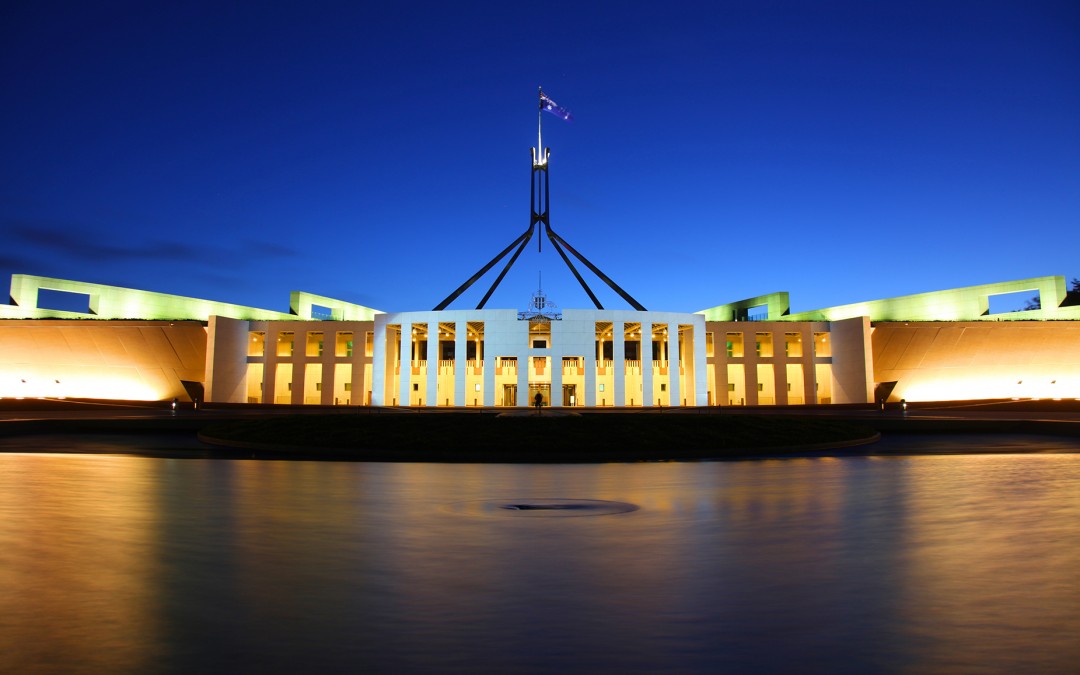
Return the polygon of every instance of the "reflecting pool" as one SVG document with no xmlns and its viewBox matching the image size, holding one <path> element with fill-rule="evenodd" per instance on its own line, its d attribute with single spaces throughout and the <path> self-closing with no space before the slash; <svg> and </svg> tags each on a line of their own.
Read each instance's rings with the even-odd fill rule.
<svg viewBox="0 0 1080 675">
<path fill-rule="evenodd" d="M 454 465 L 191 459 L 120 454 L 143 448 L 151 455 L 185 442 L 161 439 L 42 437 L 0 440 L 0 608 L 0 671 L 128 672 L 271 671 L 596 672 L 1075 672 L 1080 655 L 1080 461 L 1075 441 L 1029 438 L 1014 447 L 1030 454 L 963 455 L 814 458 L 757 461 L 564 465 Z M 930 437 L 886 442 L 953 444 L 996 442 Z"/>
</svg>

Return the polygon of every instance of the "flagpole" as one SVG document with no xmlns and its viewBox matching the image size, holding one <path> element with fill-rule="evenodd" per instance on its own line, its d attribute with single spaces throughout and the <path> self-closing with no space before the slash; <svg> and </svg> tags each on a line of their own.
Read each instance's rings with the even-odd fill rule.
<svg viewBox="0 0 1080 675">
<path fill-rule="evenodd" d="M 536 151 L 536 163 L 543 164 L 542 126 L 543 99 L 542 86 L 538 88 L 538 143 Z"/>
</svg>

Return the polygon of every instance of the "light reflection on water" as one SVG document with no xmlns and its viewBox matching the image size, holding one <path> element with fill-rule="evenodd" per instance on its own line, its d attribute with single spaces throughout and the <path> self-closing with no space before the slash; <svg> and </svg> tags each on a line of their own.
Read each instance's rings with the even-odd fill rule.
<svg viewBox="0 0 1080 675">
<path fill-rule="evenodd" d="M 325 670 L 537 672 L 552 671 L 709 671 L 1070 672 L 1080 660 L 1080 454 L 1055 454 L 809 459 L 742 462 L 560 465 L 467 465 L 187 460 L 95 455 L 0 454 L 0 670 L 147 672 Z M 473 501 L 547 498 L 607 500 L 634 503 L 639 511 L 585 518 L 497 518 L 472 515 L 446 506 Z"/>
</svg>

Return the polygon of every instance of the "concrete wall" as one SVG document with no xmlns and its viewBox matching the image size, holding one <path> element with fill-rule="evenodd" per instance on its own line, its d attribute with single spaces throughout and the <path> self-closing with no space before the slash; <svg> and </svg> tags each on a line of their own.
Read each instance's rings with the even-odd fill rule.
<svg viewBox="0 0 1080 675">
<path fill-rule="evenodd" d="M 140 400 L 168 400 L 175 397 L 187 402 L 189 397 L 181 381 L 203 382 L 206 365 L 206 328 L 198 322 L 135 321 L 2 320 L 0 324 L 0 397 L 59 397 Z"/>
<path fill-rule="evenodd" d="M 1080 322 L 1017 322 L 895 323 L 885 322 L 874 324 L 872 339 L 874 378 L 876 382 L 897 382 L 889 400 L 957 400 L 1003 398 L 1080 398 Z"/>
<path fill-rule="evenodd" d="M 833 395 L 832 402 L 836 404 L 873 402 L 874 388 L 870 320 L 866 317 L 855 318 L 832 322 L 830 331 L 833 344 Z"/>
<path fill-rule="evenodd" d="M 247 353 L 249 337 L 249 321 L 215 316 L 210 319 L 208 326 L 208 342 L 206 358 L 206 375 L 205 394 L 207 402 L 229 402 L 233 403 L 246 402 Z"/>
</svg>

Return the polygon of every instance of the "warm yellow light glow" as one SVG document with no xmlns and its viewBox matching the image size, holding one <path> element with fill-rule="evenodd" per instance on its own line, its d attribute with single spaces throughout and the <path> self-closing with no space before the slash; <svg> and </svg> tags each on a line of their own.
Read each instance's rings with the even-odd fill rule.
<svg viewBox="0 0 1080 675">
<path fill-rule="evenodd" d="M 970 371 L 953 374 L 930 374 L 919 378 L 905 387 L 902 382 L 892 394 L 893 399 L 901 398 L 911 401 L 934 401 L 991 399 L 1036 400 L 1080 397 L 1080 376 L 1048 378 L 1044 376 L 1004 377 L 996 373 L 977 374 Z"/>
<path fill-rule="evenodd" d="M 0 398 L 72 398 L 151 401 L 164 400 L 174 395 L 164 382 L 151 384 L 143 379 L 138 370 L 130 368 L 113 369 L 103 372 L 99 368 L 87 369 L 73 369 L 63 373 L 60 378 L 27 373 L 25 377 L 13 377 L 11 372 L 0 372 Z"/>
</svg>

